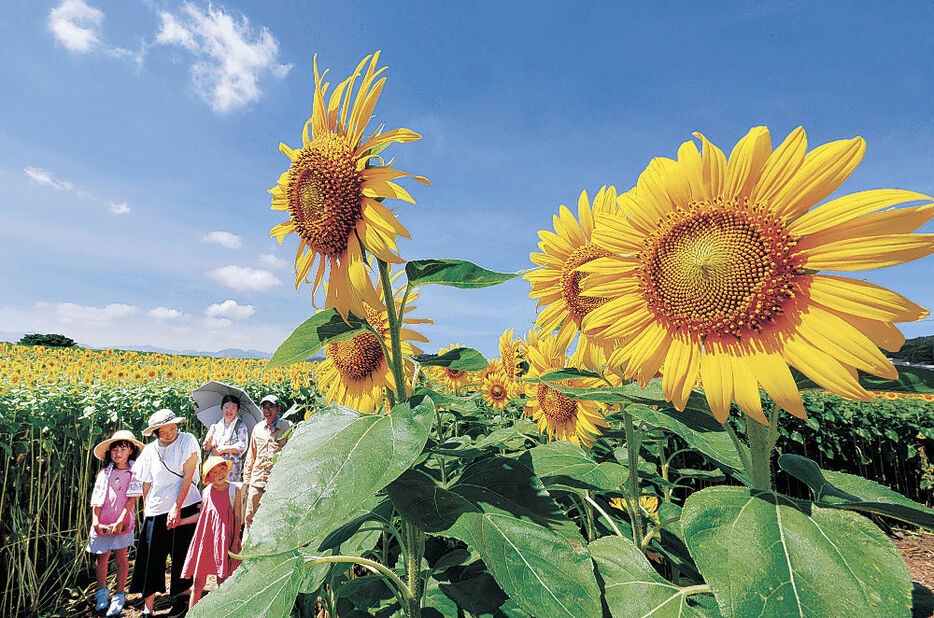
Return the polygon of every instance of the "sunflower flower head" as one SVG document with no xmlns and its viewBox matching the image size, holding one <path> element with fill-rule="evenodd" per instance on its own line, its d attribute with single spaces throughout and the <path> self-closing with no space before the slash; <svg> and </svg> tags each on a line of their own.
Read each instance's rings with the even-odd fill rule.
<svg viewBox="0 0 934 618">
<path fill-rule="evenodd" d="M 589 449 L 604 427 L 608 427 L 600 405 L 591 401 L 573 399 L 544 383 L 526 382 L 525 389 L 527 400 L 524 413 L 537 422 L 540 431 L 552 440 L 563 440 Z M 530 367 L 528 377 L 535 378 L 566 367 L 568 360 L 566 352 L 569 339 L 561 339 L 553 334 L 533 331 L 527 336 L 527 348 Z M 599 384 L 597 379 L 584 378 L 559 381 L 557 385 L 575 387 L 593 387 Z"/>
<path fill-rule="evenodd" d="M 448 367 L 431 367 L 431 373 L 432 377 L 435 381 L 440 383 L 449 390 L 453 392 L 457 392 L 464 389 L 470 384 L 474 377 L 474 373 L 469 371 L 463 370 L 452 369 Z M 438 355 L 441 355 L 452 350 L 465 347 L 459 343 L 455 343 L 448 348 L 441 348 Z"/>
<path fill-rule="evenodd" d="M 540 231 L 539 253 L 530 254 L 531 261 L 540 267 L 524 275 L 531 284 L 530 297 L 538 299 L 537 305 L 541 310 L 536 319 L 535 328 L 543 332 L 559 331 L 560 335 L 577 334 L 585 316 L 608 300 L 604 298 L 583 295 L 580 282 L 587 275 L 578 268 L 597 258 L 611 256 L 610 252 L 592 242 L 595 214 L 611 214 L 617 211 L 617 193 L 615 188 L 603 186 L 591 204 L 586 191 L 582 191 L 578 199 L 577 217 L 564 205 L 560 206 L 558 215 L 553 216 L 554 231 Z M 600 346 L 593 344 L 588 336 L 582 335 L 573 359 L 580 366 L 599 371 L 603 360 Z"/>
<path fill-rule="evenodd" d="M 513 329 L 507 329 L 501 335 L 499 341 L 500 364 L 505 375 L 508 379 L 513 381 L 523 375 L 523 369 L 522 364 L 524 360 L 525 352 L 522 340 L 515 338 Z"/>
<path fill-rule="evenodd" d="M 386 390 L 394 387 L 392 371 L 387 353 L 392 348 L 388 314 L 385 303 L 368 278 L 360 288 L 365 292 L 355 306 L 355 311 L 360 311 L 372 329 L 342 340 L 328 343 L 325 347 L 325 360 L 314 368 L 316 380 L 322 389 L 328 403 L 335 402 L 353 408 L 362 413 L 372 413 L 378 410 L 386 397 Z M 412 329 L 411 325 L 432 322 L 428 319 L 417 319 L 403 316 L 401 332 L 402 355 L 409 356 L 422 352 L 412 341 L 427 342 L 427 338 Z M 396 311 L 401 308 L 402 288 L 395 294 Z M 410 361 L 403 366 L 410 377 L 414 368 Z M 416 309 L 408 301 L 404 310 L 406 314 Z M 417 291 L 409 294 L 409 301 L 417 299 Z"/>
<path fill-rule="evenodd" d="M 934 253 L 934 235 L 911 233 L 934 216 L 934 206 L 927 195 L 901 190 L 864 191 L 816 205 L 839 187 L 861 161 L 866 146 L 861 137 L 824 144 L 808 153 L 804 129 L 796 129 L 773 151 L 768 129 L 756 126 L 736 146 L 728 158 L 701 134 L 702 154 L 691 140 L 680 146 L 677 160 L 656 157 L 639 177 L 636 187 L 620 196 L 616 213 L 596 213 L 592 242 L 609 254 L 579 266 L 583 293 L 602 302 L 582 319 L 583 331 L 605 345 L 608 364 L 644 385 L 663 366 L 664 395 L 681 410 L 698 377 L 715 417 L 724 422 L 733 401 L 750 417 L 767 424 L 758 393 L 760 385 L 784 410 L 803 418 L 806 412 L 788 366 L 795 367 L 825 389 L 851 399 L 869 401 L 873 396 L 858 383 L 857 370 L 892 379 L 898 372 L 878 348 L 897 350 L 905 340 L 892 322 L 922 319 L 927 310 L 887 289 L 853 278 L 817 274 L 820 270 L 857 271 L 899 264 Z M 894 209 L 889 207 L 917 200 L 926 204 Z"/>
<path fill-rule="evenodd" d="M 366 137 L 365 132 L 386 78 L 376 79 L 387 67 L 377 69 L 379 52 L 363 59 L 350 77 L 339 84 L 325 103 L 329 85 L 319 73 L 315 58 L 315 88 L 312 117 L 305 123 L 301 148 L 295 149 L 280 143 L 280 151 L 290 159 L 291 164 L 272 189 L 272 209 L 288 212 L 289 219 L 270 230 L 281 244 L 286 234 L 295 233 L 300 241 L 295 261 L 296 289 L 306 280 L 312 267 L 317 264 L 312 287 L 313 294 L 322 280 L 326 269 L 330 268 L 329 285 L 325 307 L 335 307 L 346 317 L 353 298 L 360 290 L 351 290 L 351 268 L 363 263 L 363 248 L 386 262 L 401 263 L 395 241 L 398 236 L 410 237 L 407 231 L 381 202 L 386 198 L 396 198 L 415 204 L 410 195 L 392 180 L 411 175 L 388 166 L 372 165 L 373 161 L 382 162 L 377 153 L 393 142 L 405 143 L 419 139 L 420 135 L 407 129 L 378 130 Z M 366 71 L 352 103 L 353 85 L 366 65 Z M 418 181 L 428 185 L 426 178 L 412 175 Z"/>
<path fill-rule="evenodd" d="M 516 383 L 508 379 L 500 368 L 489 373 L 483 377 L 480 390 L 483 398 L 486 403 L 497 410 L 503 410 L 508 404 L 517 394 Z"/>
</svg>

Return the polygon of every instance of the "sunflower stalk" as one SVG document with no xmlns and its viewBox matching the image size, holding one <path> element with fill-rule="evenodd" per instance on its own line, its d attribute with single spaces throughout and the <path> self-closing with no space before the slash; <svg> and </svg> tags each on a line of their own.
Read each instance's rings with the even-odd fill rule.
<svg viewBox="0 0 934 618">
<path fill-rule="evenodd" d="M 398 402 L 407 401 L 407 392 L 403 370 L 400 329 L 401 315 L 397 315 L 391 285 L 388 263 L 378 258 L 377 260 L 381 284 L 387 310 L 391 341 L 391 365 L 395 381 L 397 398 Z"/>
<path fill-rule="evenodd" d="M 421 614 L 422 583 L 421 576 L 421 562 L 424 556 L 425 542 L 425 537 L 424 533 L 408 521 L 404 522 L 406 541 L 405 547 L 409 597 L 407 598 L 408 608 L 406 614 L 407 618 L 419 618 Z"/>
<path fill-rule="evenodd" d="M 750 447 L 751 459 L 751 470 L 750 479 L 754 488 L 769 492 L 773 491 L 773 481 L 771 467 L 771 455 L 772 447 L 769 443 L 768 428 L 757 421 L 748 421 L 747 426 L 747 434 Z"/>
<path fill-rule="evenodd" d="M 623 409 L 624 427 L 628 456 L 628 462 L 629 472 L 627 498 L 627 509 L 629 513 L 633 532 L 633 540 L 636 546 L 641 549 L 644 535 L 643 521 L 639 503 L 640 494 L 638 460 L 641 444 L 641 432 L 638 436 L 634 426 L 632 415 Z"/>
</svg>

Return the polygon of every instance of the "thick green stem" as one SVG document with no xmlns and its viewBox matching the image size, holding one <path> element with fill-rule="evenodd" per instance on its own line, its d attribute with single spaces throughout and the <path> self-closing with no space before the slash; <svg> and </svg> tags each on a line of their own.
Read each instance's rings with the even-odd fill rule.
<svg viewBox="0 0 934 618">
<path fill-rule="evenodd" d="M 639 480 L 638 462 L 640 446 L 633 424 L 633 416 L 623 409 L 624 427 L 628 453 L 628 464 L 629 470 L 627 504 L 633 531 L 633 540 L 637 547 L 641 548 L 644 533 L 643 528 L 643 520 L 639 502 L 641 495 Z"/>
<path fill-rule="evenodd" d="M 751 470 L 750 479 L 754 488 L 764 491 L 773 491 L 773 482 L 771 468 L 771 447 L 769 443 L 768 429 L 760 423 L 750 419 L 747 423 L 747 434 L 750 446 L 751 460 Z"/>
<path fill-rule="evenodd" d="M 752 476 L 752 465 L 747 454 L 747 450 L 739 438 L 731 424 L 727 421 L 723 425 L 726 431 L 732 440 L 739 457 L 745 473 L 751 480 Z"/>
<path fill-rule="evenodd" d="M 407 400 L 407 391 L 404 376 L 401 349 L 401 338 L 400 334 L 401 316 L 396 316 L 396 308 L 392 290 L 388 264 L 380 259 L 377 260 L 383 294 L 386 307 L 390 331 L 391 343 L 391 365 L 395 381 L 397 398 L 399 402 Z"/>
<path fill-rule="evenodd" d="M 611 517 L 607 513 L 589 494 L 589 491 L 586 499 L 588 503 L 600 513 L 607 522 L 617 536 L 625 538 L 625 537 Z"/>
<path fill-rule="evenodd" d="M 339 555 L 337 556 L 313 556 L 309 561 L 305 563 L 305 567 L 326 563 L 346 562 L 358 564 L 380 575 L 385 577 L 393 583 L 397 589 L 400 599 L 405 604 L 411 605 L 412 600 L 411 596 L 411 592 L 404 582 L 391 570 L 387 567 L 375 561 L 360 557 Z"/>
<path fill-rule="evenodd" d="M 405 520 L 406 552 L 406 561 L 409 598 L 407 599 L 409 607 L 406 613 L 408 618 L 419 618 L 421 614 L 422 583 L 421 578 L 421 562 L 424 554 L 425 540 L 424 533 L 409 522 Z"/>
</svg>

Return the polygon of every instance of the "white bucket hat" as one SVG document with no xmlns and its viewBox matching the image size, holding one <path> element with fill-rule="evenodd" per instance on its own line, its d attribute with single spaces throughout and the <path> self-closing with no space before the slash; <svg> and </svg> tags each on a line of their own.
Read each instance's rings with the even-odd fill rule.
<svg viewBox="0 0 934 618">
<path fill-rule="evenodd" d="M 148 420 L 148 427 L 142 431 L 142 436 L 151 436 L 154 431 L 158 428 L 172 424 L 176 424 L 187 421 L 186 417 L 178 417 L 173 410 L 163 409 L 154 413 Z"/>
</svg>

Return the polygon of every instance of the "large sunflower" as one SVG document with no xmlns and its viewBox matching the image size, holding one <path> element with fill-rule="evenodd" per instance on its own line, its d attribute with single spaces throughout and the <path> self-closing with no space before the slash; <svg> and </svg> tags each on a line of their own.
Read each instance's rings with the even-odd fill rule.
<svg viewBox="0 0 934 618">
<path fill-rule="evenodd" d="M 757 126 L 736 145 L 729 159 L 702 135 L 703 157 L 692 140 L 678 150 L 678 160 L 655 158 L 641 175 L 635 188 L 620 197 L 618 213 L 596 214 L 593 244 L 612 254 L 582 265 L 584 293 L 604 302 L 583 318 L 583 331 L 608 343 L 609 364 L 645 384 L 664 363 L 663 389 L 666 397 L 682 410 L 698 375 L 714 415 L 724 422 L 732 400 L 750 417 L 766 423 L 760 404 L 759 385 L 788 412 L 805 418 L 805 410 L 788 365 L 792 365 L 827 390 L 857 401 L 873 398 L 857 381 L 857 370 L 893 379 L 898 373 L 879 348 L 896 351 L 905 340 L 892 322 L 919 320 L 929 312 L 888 289 L 852 278 L 817 274 L 818 270 L 856 271 L 900 264 L 934 253 L 934 235 L 911 233 L 934 216 L 934 204 L 885 210 L 893 205 L 932 198 L 904 190 L 873 190 L 845 196 L 813 207 L 840 186 L 862 159 L 866 145 L 861 137 L 825 144 L 806 154 L 806 132 L 796 128 L 774 152 L 767 128 Z"/>
<path fill-rule="evenodd" d="M 335 401 L 364 413 L 371 413 L 379 409 L 385 397 L 385 389 L 395 388 L 391 365 L 385 353 L 391 350 L 391 339 L 388 316 L 385 303 L 370 281 L 368 285 L 361 286 L 363 293 L 355 307 L 362 308 L 366 319 L 376 332 L 364 332 L 347 339 L 327 344 L 325 348 L 325 360 L 315 368 L 316 380 L 324 392 L 327 402 Z M 411 341 L 428 342 L 427 338 L 407 326 L 429 322 L 433 320 L 409 318 L 402 316 L 401 351 L 405 357 L 423 352 Z M 394 301 L 397 313 L 401 305 L 402 288 L 396 292 Z M 408 314 L 416 308 L 407 302 L 404 313 Z M 414 301 L 418 296 L 418 291 L 410 293 L 408 301 Z M 411 375 L 412 363 L 405 363 L 405 371 Z"/>
<path fill-rule="evenodd" d="M 323 82 L 315 60 L 315 88 L 312 117 L 305 123 L 302 148 L 294 149 L 280 143 L 280 149 L 291 161 L 290 169 L 281 175 L 276 186 L 269 190 L 272 195 L 272 209 L 288 212 L 290 218 L 270 231 L 281 244 L 285 235 L 295 232 L 301 240 L 295 259 L 296 288 L 306 279 L 312 267 L 317 262 L 312 288 L 313 294 L 323 279 L 326 267 L 331 270 L 325 307 L 336 307 L 345 317 L 352 301 L 350 268 L 363 262 L 362 247 L 385 262 L 400 263 L 395 240 L 399 236 L 409 237 L 408 231 L 399 223 L 394 214 L 379 201 L 383 198 L 398 198 L 415 204 L 409 194 L 392 180 L 410 174 L 385 166 L 369 166 L 372 161 L 383 161 L 376 155 L 392 142 L 404 143 L 419 139 L 420 135 L 407 129 L 384 131 L 379 129 L 365 138 L 364 134 L 386 78 L 375 79 L 386 67 L 376 70 L 379 53 L 363 59 L 351 76 L 339 84 L 325 103 L 329 83 Z M 354 83 L 369 59 L 369 64 L 353 104 L 351 100 Z M 418 181 L 428 185 L 427 178 L 413 176 Z"/>
<path fill-rule="evenodd" d="M 591 243 L 595 215 L 616 213 L 617 192 L 615 188 L 603 186 L 597 194 L 592 207 L 585 190 L 580 193 L 578 204 L 578 219 L 564 204 L 559 207 L 559 215 L 553 216 L 555 232 L 539 231 L 541 253 L 530 253 L 530 260 L 541 267 L 523 275 L 531 284 L 530 298 L 538 298 L 537 307 L 543 308 L 536 318 L 535 329 L 544 332 L 560 331 L 561 336 L 572 336 L 579 331 L 584 317 L 608 300 L 581 295 L 581 281 L 586 275 L 577 268 L 595 259 L 612 255 L 608 250 Z M 587 335 L 580 335 L 577 349 L 572 357 L 572 364 L 600 371 L 604 360 L 600 346 L 594 344 Z"/>
<path fill-rule="evenodd" d="M 608 427 L 599 405 L 591 401 L 572 399 L 555 389 L 543 383 L 527 382 L 525 388 L 525 393 L 528 398 L 524 413 L 537 422 L 540 431 L 551 439 L 563 440 L 587 448 L 592 446 L 602 427 Z M 561 340 L 553 334 L 533 332 L 527 338 L 527 350 L 530 367 L 527 377 L 534 378 L 565 368 L 568 361 L 566 351 L 569 339 Z M 583 387 L 594 387 L 600 384 L 600 380 L 584 378 L 557 382 L 560 386 Z"/>
</svg>

